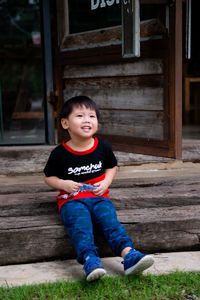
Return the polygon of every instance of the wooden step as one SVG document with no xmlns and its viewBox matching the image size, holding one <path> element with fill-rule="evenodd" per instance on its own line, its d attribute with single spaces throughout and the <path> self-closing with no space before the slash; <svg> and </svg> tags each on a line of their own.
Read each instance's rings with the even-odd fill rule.
<svg viewBox="0 0 200 300">
<path fill-rule="evenodd" d="M 187 250 L 200 250 L 199 235 L 200 237 L 200 205 L 186 206 L 181 208 L 176 206 L 161 208 L 156 208 L 124 210 L 117 211 L 119 220 L 125 227 L 127 232 L 134 242 L 136 248 L 146 252 L 174 251 Z M 40 261 L 58 258 L 66 259 L 73 258 L 76 256 L 71 243 L 63 227 L 62 223 L 58 214 L 53 215 L 23 216 L 1 218 L 0 225 L 0 264 L 3 265 L 36 261 Z M 107 256 L 111 254 L 108 246 L 100 235 L 96 231 L 96 242 L 100 249 L 101 256 Z"/>
<path fill-rule="evenodd" d="M 129 235 L 134 242 L 136 248 L 145 252 L 175 251 L 186 250 L 200 250 L 200 181 L 199 177 L 192 177 L 188 178 L 184 177 L 178 178 L 151 178 L 120 180 L 114 182 L 110 191 L 111 198 L 116 208 L 119 220 L 125 227 Z M 28 184 L 23 190 L 16 185 L 12 191 L 12 186 L 6 186 L 10 192 L 1 193 L 0 198 L 0 265 L 49 260 L 57 258 L 64 259 L 75 258 L 76 254 L 64 228 L 59 215 L 55 199 L 57 192 L 50 190 L 47 186 L 41 185 Z M 112 254 L 108 246 L 100 234 L 95 229 L 96 242 L 101 256 L 107 256 Z"/>
</svg>

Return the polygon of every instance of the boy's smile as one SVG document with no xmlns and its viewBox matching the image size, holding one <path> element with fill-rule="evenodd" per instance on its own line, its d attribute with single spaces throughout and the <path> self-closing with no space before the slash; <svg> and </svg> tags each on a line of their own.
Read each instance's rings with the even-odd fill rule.
<svg viewBox="0 0 200 300">
<path fill-rule="evenodd" d="M 61 123 L 64 129 L 67 129 L 70 135 L 71 139 L 76 138 L 80 139 L 85 138 L 91 138 L 96 132 L 98 128 L 98 123 L 97 116 L 95 111 L 85 107 L 86 106 L 77 106 L 79 107 L 74 107 L 74 108 L 71 113 L 67 119 L 62 119 Z"/>
<path fill-rule="evenodd" d="M 85 126 L 81 127 L 85 132 L 89 132 L 91 130 L 91 126 Z"/>
</svg>

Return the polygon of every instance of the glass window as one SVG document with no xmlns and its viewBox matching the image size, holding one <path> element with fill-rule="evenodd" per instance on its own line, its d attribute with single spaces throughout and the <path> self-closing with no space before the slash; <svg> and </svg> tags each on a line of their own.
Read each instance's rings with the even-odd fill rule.
<svg viewBox="0 0 200 300">
<path fill-rule="evenodd" d="M 69 14 L 69 33 L 71 34 L 75 33 L 79 33 L 93 30 L 121 25 L 121 1 L 119 0 L 68 0 Z M 140 6 L 140 17 L 141 21 L 154 18 L 157 18 L 158 14 L 158 6 L 150 4 L 144 4 Z"/>
<path fill-rule="evenodd" d="M 151 4 L 144 4 L 140 5 L 140 17 L 141 21 L 157 18 L 158 18 L 159 13 L 160 9 L 159 5 Z"/>
<path fill-rule="evenodd" d="M 69 34 L 88 31 L 102 28 L 115 26 L 121 24 L 121 12 L 119 0 L 90 0 L 69 0 Z"/>
<path fill-rule="evenodd" d="M 41 39 L 40 0 L 0 0 L 0 62 L 1 66 L 0 71 L 0 107 L 1 129 L 0 144 L 14 144 L 45 143 L 44 109 L 43 69 L 43 61 L 41 43 Z"/>
</svg>

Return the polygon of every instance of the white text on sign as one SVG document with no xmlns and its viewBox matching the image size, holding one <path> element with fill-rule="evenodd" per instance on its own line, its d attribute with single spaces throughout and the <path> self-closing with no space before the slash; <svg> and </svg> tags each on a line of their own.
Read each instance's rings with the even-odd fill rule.
<svg viewBox="0 0 200 300">
<path fill-rule="evenodd" d="M 120 2 L 120 0 L 91 0 L 91 10 L 94 10 L 100 7 L 101 8 L 103 8 L 107 6 L 111 6 L 116 3 L 117 4 L 121 3 Z"/>
</svg>

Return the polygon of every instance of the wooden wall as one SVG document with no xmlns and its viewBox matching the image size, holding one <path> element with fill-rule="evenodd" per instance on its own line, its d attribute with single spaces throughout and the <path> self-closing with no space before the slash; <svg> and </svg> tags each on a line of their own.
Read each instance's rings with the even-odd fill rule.
<svg viewBox="0 0 200 300">
<path fill-rule="evenodd" d="M 164 132 L 163 128 L 164 108 L 164 69 L 162 59 L 139 59 L 131 62 L 93 65 L 66 65 L 64 69 L 64 81 L 65 85 L 64 92 L 64 101 L 71 97 L 78 95 L 85 95 L 91 97 L 98 105 L 100 109 L 101 115 L 99 130 L 99 134 L 108 134 L 118 136 L 125 136 L 157 140 L 163 140 Z"/>
<path fill-rule="evenodd" d="M 114 150 L 131 152 L 170 157 L 180 157 L 181 149 L 175 155 L 175 133 L 178 132 L 180 126 L 175 125 L 175 111 L 179 118 L 175 105 L 175 64 L 174 56 L 175 50 L 175 14 L 176 10 L 174 4 L 169 6 L 168 0 L 155 0 L 150 1 L 159 10 L 156 18 L 140 22 L 140 57 L 134 58 L 130 57 L 126 58 L 122 57 L 121 27 L 120 26 L 85 32 L 69 34 L 65 25 L 58 43 L 55 64 L 59 70 L 56 77 L 58 82 L 58 98 L 57 113 L 65 100 L 77 95 L 87 95 L 96 101 L 100 109 L 101 115 L 99 134 L 111 142 Z M 58 129 L 58 141 L 65 139 L 66 133 Z M 58 22 L 64 22 L 58 13 Z M 141 0 L 142 4 L 147 4 L 146 0 Z"/>
</svg>

